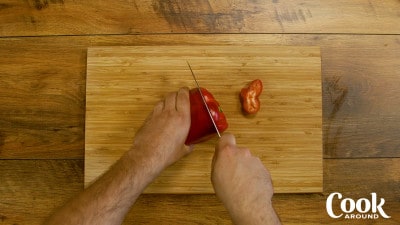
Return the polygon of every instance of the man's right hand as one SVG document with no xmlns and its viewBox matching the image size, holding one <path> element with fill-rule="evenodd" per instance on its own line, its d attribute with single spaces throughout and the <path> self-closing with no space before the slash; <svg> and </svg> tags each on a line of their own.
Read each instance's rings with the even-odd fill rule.
<svg viewBox="0 0 400 225">
<path fill-rule="evenodd" d="M 264 166 L 259 158 L 252 155 L 249 149 L 237 147 L 235 137 L 230 134 L 224 134 L 216 145 L 215 152 L 212 163 L 212 174 L 211 178 L 213 186 L 217 196 L 223 203 L 229 212 L 234 224 L 280 224 L 279 219 L 274 210 L 271 201 L 273 194 L 273 189 L 270 175 L 268 171 Z"/>
</svg>

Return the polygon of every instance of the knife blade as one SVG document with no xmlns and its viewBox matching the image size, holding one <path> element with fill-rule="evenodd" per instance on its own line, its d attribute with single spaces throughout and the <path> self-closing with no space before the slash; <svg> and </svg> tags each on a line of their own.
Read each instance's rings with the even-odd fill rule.
<svg viewBox="0 0 400 225">
<path fill-rule="evenodd" d="M 191 72 L 193 78 L 197 87 L 198 91 L 199 91 L 204 104 L 206 108 L 213 125 L 216 131 L 219 138 L 221 138 L 221 135 L 213 118 L 210 110 L 207 104 L 204 96 L 202 92 L 201 91 L 200 86 L 191 67 L 188 61 L 186 61 Z"/>
</svg>

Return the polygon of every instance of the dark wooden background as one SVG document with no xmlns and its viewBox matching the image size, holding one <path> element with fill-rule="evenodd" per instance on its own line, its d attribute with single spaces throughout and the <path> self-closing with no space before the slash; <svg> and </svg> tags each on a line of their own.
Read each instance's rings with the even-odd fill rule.
<svg viewBox="0 0 400 225">
<path fill-rule="evenodd" d="M 316 45 L 321 47 L 322 61 L 323 110 L 324 192 L 319 194 L 279 194 L 274 197 L 276 210 L 285 224 L 400 224 L 400 0 L 355 0 L 351 1 L 283 0 L 124 0 L 108 1 L 90 0 L 84 1 L 50 0 L 0 0 L 0 224 L 39 224 L 58 206 L 83 189 L 86 53 L 89 46 L 143 45 Z M 214 195 L 142 195 L 128 216 L 125 224 L 230 224 L 229 215 Z M 372 191 L 385 200 L 384 210 L 392 219 L 364 220 L 330 219 L 325 210 L 326 197 L 333 192 L 341 192 L 346 198 L 369 198 Z M 339 205 L 335 204 L 335 210 L 339 211 Z"/>
</svg>

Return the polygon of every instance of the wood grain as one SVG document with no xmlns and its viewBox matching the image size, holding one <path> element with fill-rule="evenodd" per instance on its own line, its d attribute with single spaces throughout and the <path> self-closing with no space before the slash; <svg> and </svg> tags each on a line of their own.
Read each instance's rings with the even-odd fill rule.
<svg viewBox="0 0 400 225">
<path fill-rule="evenodd" d="M 384 173 L 370 174 L 364 179 L 355 179 L 352 184 L 351 168 L 355 164 L 359 169 L 358 177 L 371 166 L 365 160 L 377 161 L 373 159 L 356 159 L 362 157 L 392 157 L 400 157 L 398 149 L 400 140 L 397 136 L 400 125 L 399 108 L 400 90 L 396 85 L 399 81 L 400 63 L 397 59 L 400 51 L 400 38 L 395 35 L 318 35 L 290 34 L 286 35 L 261 34 L 257 35 L 148 35 L 59 37 L 0 38 L 0 54 L 8 57 L 0 57 L 1 73 L 0 99 L 6 102 L 18 93 L 32 93 L 39 92 L 31 82 L 41 87 L 39 94 L 25 95 L 9 104 L 0 104 L 0 158 L 7 159 L 83 158 L 84 152 L 84 101 L 86 69 L 86 49 L 91 46 L 130 45 L 175 45 L 180 44 L 203 45 L 217 44 L 284 45 L 321 45 L 323 98 L 324 158 L 348 158 L 347 163 L 339 163 L 324 174 L 324 178 L 337 177 L 329 181 L 340 187 L 340 181 L 344 179 L 353 187 L 347 193 L 357 190 L 357 183 L 367 192 L 380 190 L 386 193 L 394 193 L 384 196 L 391 205 L 389 214 L 395 219 L 378 221 L 377 224 L 399 224 L 398 188 L 387 181 L 378 180 L 373 183 L 377 177 L 396 177 L 385 173 L 396 174 L 398 170 L 392 166 L 400 164 L 396 160 L 388 162 Z M 183 201 L 175 195 L 144 195 L 138 203 L 138 213 L 130 213 L 129 218 L 135 217 L 142 225 L 155 220 L 160 223 L 164 220 L 175 222 L 177 218 L 166 215 L 157 221 L 157 215 L 171 210 L 188 222 L 192 217 L 194 221 L 210 220 L 230 224 L 220 205 L 214 207 L 216 200 L 194 196 Z M 19 195 L 14 191 L 2 192 L 0 196 L 6 196 L 11 202 L 0 201 L 1 221 L 6 224 L 38 224 L 51 210 L 47 205 L 35 204 L 31 190 L 26 189 L 27 194 Z M 293 224 L 344 223 L 328 219 L 322 220 L 325 196 L 313 195 L 300 195 L 298 199 L 292 195 L 284 196 L 279 204 L 281 217 Z M 50 123 L 40 123 L 41 129 L 29 124 L 29 120 L 52 121 L 53 115 L 40 113 L 50 108 L 65 111 L 63 122 L 52 126 L 60 131 L 52 130 Z M 29 172 L 21 172 L 17 176 L 1 174 L 0 179 L 12 179 L 6 182 L 0 182 L 0 190 L 5 191 L 4 184 L 24 182 L 32 176 Z M 39 172 L 31 167 L 25 170 L 23 160 L 12 161 L 1 160 L 9 170 L 14 170 L 15 166 L 22 165 L 21 170 Z M 58 101 L 49 101 L 45 104 L 37 104 L 34 110 L 24 103 L 34 101 L 40 98 L 53 99 L 58 98 Z M 57 186 L 70 196 L 78 190 L 69 191 L 69 183 L 57 179 Z M 34 81 L 48 67 L 54 68 L 46 80 Z M 78 127 L 80 131 L 75 132 L 62 125 L 76 120 L 74 127 Z M 10 118 L 14 112 L 18 112 L 21 119 L 18 124 Z M 165 207 L 144 207 L 147 204 L 165 203 Z M 60 177 L 64 180 L 73 175 L 65 171 Z M 26 216 L 26 211 L 31 211 L 34 204 L 35 216 Z M 214 206 L 209 209 L 222 214 L 209 214 L 206 205 Z M 43 195 L 43 198 L 57 199 L 59 195 Z M 76 96 L 74 101 L 66 101 L 65 96 Z M 343 179 L 338 179 L 343 171 L 349 171 Z M 207 212 L 203 214 L 201 210 L 191 211 L 191 207 L 197 207 Z M 46 182 L 46 173 L 40 182 Z M 25 129 L 15 128 L 17 124 Z M 380 171 L 382 166 L 374 166 Z M 356 224 L 363 221 L 350 221 Z M 55 172 L 49 169 L 49 174 Z M 50 142 L 52 148 L 47 147 Z"/>
<path fill-rule="evenodd" d="M 53 209 L 83 189 L 84 125 L 86 65 L 86 49 L 91 46 L 162 45 L 312 45 L 321 47 L 323 100 L 324 194 L 277 194 L 274 198 L 274 204 L 284 224 L 400 224 L 399 174 L 400 156 L 400 88 L 400 39 L 399 0 L 315 1 L 311 0 L 263 1 L 147 0 L 139 1 L 123 0 L 117 1 L 5 0 L 0 3 L 0 224 L 10 225 L 41 224 Z M 141 196 L 126 219 L 125 224 L 226 224 L 231 224 L 227 212 L 213 195 L 158 195 L 149 194 Z M 339 191 L 352 198 L 367 197 L 372 191 L 386 199 L 384 209 L 393 218 L 386 220 L 351 220 L 347 221 L 330 219 L 325 212 L 326 195 L 334 191 Z M 188 35 L 182 33 L 205 33 Z"/>
<path fill-rule="evenodd" d="M 2 3 L 0 7 L 0 36 L 29 36 L 52 35 L 116 34 L 173 33 L 347 33 L 370 34 L 400 34 L 400 22 L 398 13 L 400 2 L 396 0 L 387 0 L 383 2 L 378 0 L 328 1 L 315 2 L 311 0 L 295 1 L 241 1 L 173 0 L 169 1 L 157 0 L 150 0 L 134 1 L 126 0 L 116 1 L 112 3 L 95 0 L 82 1 L 46 0 L 31 0 L 25 1 L 9 0 Z"/>
<path fill-rule="evenodd" d="M 212 44 L 241 45 L 317 45 L 321 47 L 322 63 L 324 158 L 399 157 L 400 140 L 397 135 L 400 131 L 400 89 L 396 87 L 400 80 L 400 38 L 395 35 L 305 35 L 301 34 L 285 35 L 264 34 L 254 35 L 241 35 L 141 35 L 111 36 L 0 38 L 0 55 L 5 56 L 0 58 L 0 101 L 5 104 L 0 104 L 0 158 L 7 159 L 30 158 L 82 158 L 84 154 L 84 119 L 85 99 L 86 53 L 88 47 L 95 46 L 142 45 L 208 45 Z"/>
<path fill-rule="evenodd" d="M 0 74 L 0 99 L 1 103 L 0 110 L 0 158 L 83 158 L 84 132 L 85 67 L 85 59 L 80 49 L 70 48 L 64 43 L 60 44 L 56 42 L 52 44 L 27 40 L 20 40 L 10 39 L 6 42 L 3 38 L 0 42 L 0 63 L 2 70 Z"/>
<path fill-rule="evenodd" d="M 371 192 L 375 192 L 381 197 L 385 198 L 386 202 L 382 209 L 393 218 L 387 220 L 379 219 L 370 224 L 398 224 L 400 220 L 400 204 L 399 197 L 400 173 L 400 158 L 387 159 L 330 159 L 324 160 L 324 194 L 276 194 L 273 199 L 275 207 L 282 221 L 286 224 L 347 224 L 342 220 L 336 220 L 329 218 L 325 211 L 325 202 L 327 197 L 331 192 L 338 191 L 351 198 L 368 197 Z M 0 190 L 0 224 L 38 225 L 57 207 L 83 189 L 83 160 L 0 160 L 0 175 L 2 179 Z M 125 224 L 226 224 L 231 224 L 229 217 L 221 202 L 213 195 L 179 195 L 157 194 L 144 194 L 138 200 L 126 218 Z M 346 221 L 352 224 L 365 224 L 365 220 Z"/>
<path fill-rule="evenodd" d="M 0 176 L 1 180 L 0 193 L 0 224 L 42 224 L 43 220 L 48 217 L 53 210 L 65 203 L 68 199 L 77 194 L 83 189 L 83 172 L 84 160 L 0 160 Z"/>
<path fill-rule="evenodd" d="M 275 181 L 274 185 L 276 193 L 315 192 L 322 192 L 322 110 L 320 52 L 319 47 L 269 46 L 198 46 L 159 46 L 155 47 L 137 46 L 135 47 L 98 47 L 88 49 L 86 102 L 85 151 L 85 183 L 89 184 L 102 174 L 130 148 L 135 134 L 156 103 L 167 93 L 178 90 L 182 86 L 194 87 L 194 81 L 190 75 L 186 59 L 190 63 L 199 83 L 208 89 L 220 103 L 228 120 L 229 126 L 227 131 L 236 134 L 238 144 L 244 144 L 267 165 L 270 165 L 270 172 Z M 216 139 L 195 146 L 194 152 L 169 168 L 150 186 L 146 189 L 145 193 L 214 193 L 210 181 L 210 166 Z M 254 118 L 245 117 L 242 112 L 238 95 L 239 91 L 254 79 L 261 79 L 264 83 L 264 90 L 260 98 L 262 108 Z"/>
</svg>

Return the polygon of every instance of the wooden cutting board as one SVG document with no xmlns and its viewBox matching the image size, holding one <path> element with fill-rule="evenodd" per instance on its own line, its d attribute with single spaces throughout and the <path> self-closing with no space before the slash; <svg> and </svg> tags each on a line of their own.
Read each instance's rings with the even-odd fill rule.
<svg viewBox="0 0 400 225">
<path fill-rule="evenodd" d="M 228 119 L 229 127 L 227 131 L 236 135 L 238 145 L 249 148 L 253 154 L 258 156 L 271 172 L 276 193 L 289 193 L 322 192 L 323 183 L 322 162 L 322 129 L 321 64 L 319 47 L 281 46 L 133 46 L 129 47 L 94 47 L 88 49 L 87 68 L 85 151 L 85 186 L 90 183 L 109 168 L 130 147 L 136 132 L 155 104 L 168 92 L 177 91 L 181 86 L 196 87 L 186 62 L 189 61 L 200 85 L 208 89 L 220 103 Z M 166 170 L 146 189 L 144 193 L 214 193 L 210 181 L 211 162 L 217 137 L 196 146 L 194 152 Z M 239 98 L 239 91 L 251 81 L 258 78 L 264 82 L 264 90 L 261 96 L 262 110 L 254 117 L 247 117 L 242 114 Z"/>
</svg>

